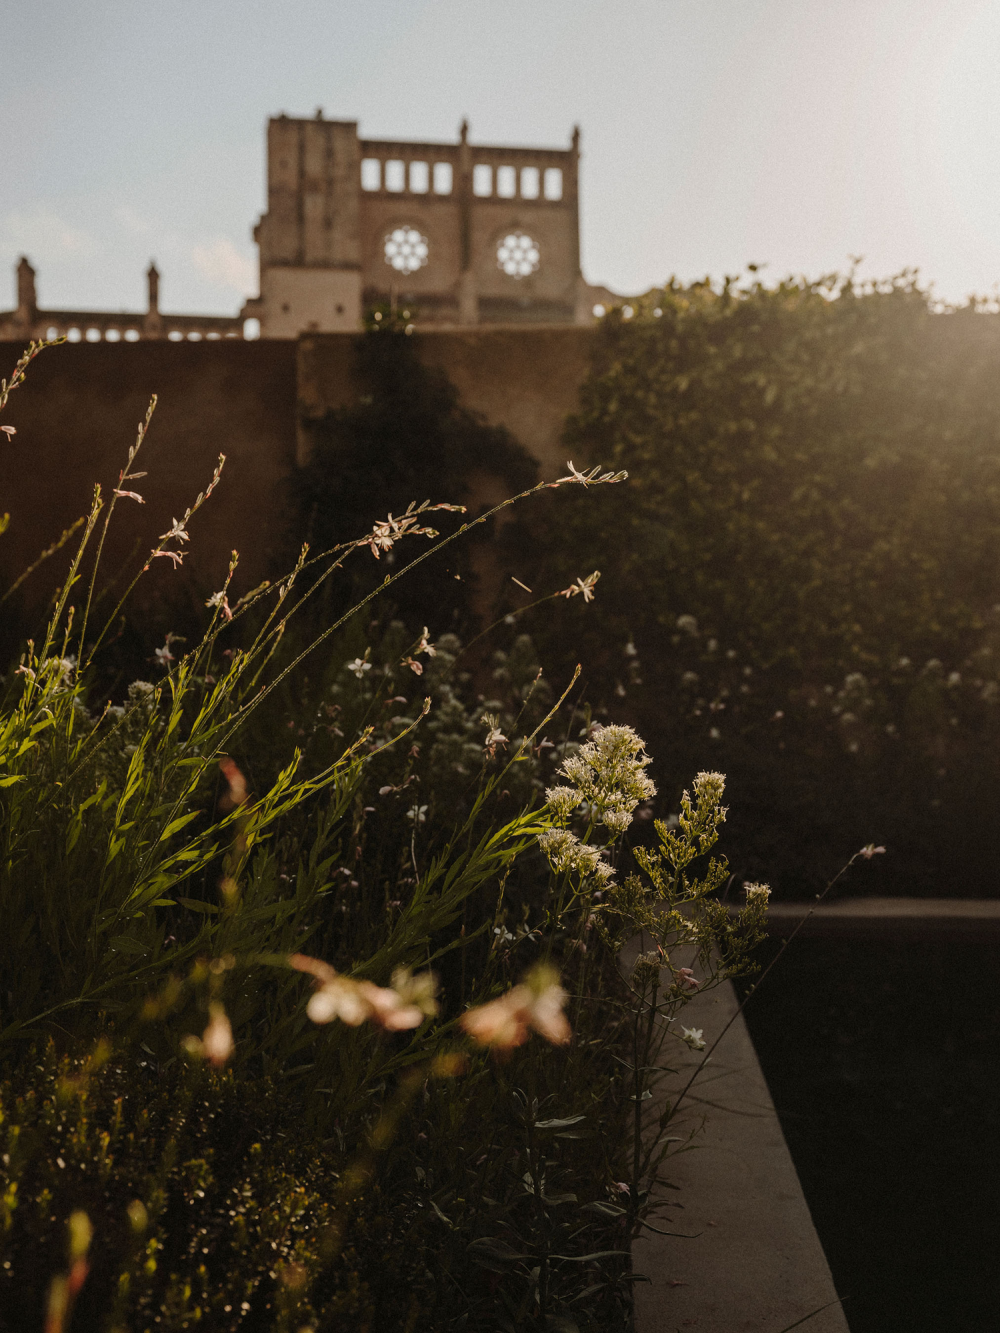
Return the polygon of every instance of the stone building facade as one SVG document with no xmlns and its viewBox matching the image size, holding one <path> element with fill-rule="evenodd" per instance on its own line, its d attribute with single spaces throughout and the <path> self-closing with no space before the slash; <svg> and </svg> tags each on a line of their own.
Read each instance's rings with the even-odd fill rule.
<svg viewBox="0 0 1000 1333">
<path fill-rule="evenodd" d="M 472 325 L 484 323 L 587 323 L 607 290 L 588 287 L 581 276 L 579 234 L 579 130 L 575 128 L 568 149 L 546 149 L 472 145 L 464 121 L 456 143 L 385 141 L 359 138 L 357 122 L 327 120 L 319 112 L 313 119 L 273 118 L 268 125 L 268 207 L 254 231 L 260 255 L 260 296 L 244 306 L 244 314 L 258 316 L 263 336 L 289 337 L 304 332 L 334 332 L 357 328 L 363 308 L 381 303 L 413 308 L 421 325 Z"/>
<path fill-rule="evenodd" d="M 17 306 L 11 311 L 0 311 L 0 339 L 27 340 L 66 337 L 72 342 L 127 341 L 164 338 L 174 341 L 243 337 L 244 323 L 242 316 L 168 315 L 159 310 L 159 272 L 152 263 L 147 271 L 148 303 L 146 312 L 39 309 L 37 302 L 36 273 L 26 256 L 22 256 L 17 266 Z"/>
<path fill-rule="evenodd" d="M 587 285 L 581 274 L 579 230 L 580 130 L 574 129 L 569 147 L 549 149 L 472 145 L 464 121 L 457 143 L 368 140 L 359 137 L 357 122 L 329 120 L 319 112 L 312 118 L 272 117 L 267 132 L 267 210 L 253 230 L 259 251 L 259 292 L 234 316 L 167 315 L 158 309 L 159 274 L 153 264 L 148 271 L 149 301 L 146 313 L 39 310 L 33 269 L 25 256 L 17 268 L 17 308 L 0 314 L 0 339 L 68 336 L 73 341 L 194 340 L 242 337 L 293 338 L 310 333 L 349 332 L 360 329 L 364 309 L 380 304 L 412 311 L 417 326 L 442 328 L 486 324 L 589 324 L 597 309 L 617 299 L 606 288 Z"/>
</svg>

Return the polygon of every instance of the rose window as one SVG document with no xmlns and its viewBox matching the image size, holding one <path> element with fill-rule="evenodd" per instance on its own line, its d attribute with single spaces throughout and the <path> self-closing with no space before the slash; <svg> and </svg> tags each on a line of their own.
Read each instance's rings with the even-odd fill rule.
<svg viewBox="0 0 1000 1333">
<path fill-rule="evenodd" d="M 405 274 L 413 273 L 427 264 L 429 251 L 428 240 L 415 228 L 401 225 L 386 236 L 384 246 L 385 262 L 399 272 Z"/>
<path fill-rule="evenodd" d="M 513 232 L 503 237 L 497 248 L 497 265 L 508 275 L 517 278 L 525 277 L 536 271 L 539 266 L 539 245 L 529 236 L 522 232 Z"/>
</svg>

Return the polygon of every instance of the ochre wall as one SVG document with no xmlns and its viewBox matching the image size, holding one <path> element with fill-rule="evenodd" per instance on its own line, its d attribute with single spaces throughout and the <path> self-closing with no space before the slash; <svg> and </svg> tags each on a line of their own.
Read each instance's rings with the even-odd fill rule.
<svg viewBox="0 0 1000 1333">
<path fill-rule="evenodd" d="M 10 527 L 0 539 L 0 585 L 7 586 L 88 507 L 95 482 L 109 498 L 153 392 L 159 401 L 146 441 L 133 467 L 150 474 L 128 487 L 144 495 L 146 504 L 119 500 L 101 564 L 106 572 L 120 569 L 138 543 L 132 563 L 136 564 L 210 480 L 220 451 L 228 456 L 221 483 L 204 508 L 191 520 L 191 554 L 176 572 L 168 560 L 157 560 L 142 582 L 139 598 L 160 591 L 190 597 L 220 585 L 233 547 L 241 556 L 238 586 L 250 588 L 264 576 L 269 553 L 281 541 L 284 488 L 294 467 L 296 404 L 295 342 L 223 341 L 66 344 L 44 350 L 31 365 L 24 384 L 12 393 L 2 421 L 18 430 L 12 440 L 0 435 L 0 512 L 10 512 Z M 62 551 L 33 576 L 25 588 L 29 604 L 45 598 L 68 566 Z M 0 375 L 8 379 L 22 346 L 0 342 Z"/>
<path fill-rule="evenodd" d="M 96 482 L 109 497 L 152 393 L 160 401 L 136 467 L 150 474 L 132 486 L 148 503 L 119 500 L 104 557 L 105 572 L 134 567 L 209 481 L 219 452 L 228 455 L 221 485 L 192 523 L 190 552 L 180 570 L 159 559 L 142 581 L 134 608 L 152 596 L 192 601 L 222 584 L 231 548 L 241 552 L 235 590 L 247 590 L 271 572 L 271 560 L 289 549 L 288 496 L 296 463 L 300 419 L 352 401 L 357 391 L 353 378 L 354 334 L 309 335 L 297 343 L 283 340 L 67 344 L 44 351 L 31 365 L 25 384 L 13 393 L 2 419 L 18 431 L 11 441 L 0 435 L 0 513 L 11 513 L 10 529 L 0 539 L 0 587 L 7 586 L 87 508 Z M 593 330 L 564 325 L 420 332 L 414 335 L 421 356 L 450 375 L 465 404 L 493 423 L 506 425 L 540 461 L 544 477 L 559 476 L 567 456 L 559 438 L 588 367 Z M 33 575 L 23 592 L 29 605 L 38 606 L 64 574 L 68 561 L 64 550 Z M 8 377 L 22 348 L 17 342 L 0 343 L 0 375 Z"/>
<path fill-rule="evenodd" d="M 478 327 L 414 333 L 418 351 L 426 363 L 445 370 L 466 406 L 482 414 L 489 423 L 505 425 L 539 461 L 546 479 L 559 475 L 567 458 L 560 438 L 567 415 L 577 407 L 579 389 L 589 367 L 594 330 L 584 326 L 554 325 L 527 327 Z M 347 405 L 357 392 L 353 379 L 353 336 L 340 334 L 312 335 L 302 337 L 298 364 L 300 405 L 305 416 L 320 416 L 327 408 Z M 300 456 L 307 443 L 301 439 Z"/>
</svg>

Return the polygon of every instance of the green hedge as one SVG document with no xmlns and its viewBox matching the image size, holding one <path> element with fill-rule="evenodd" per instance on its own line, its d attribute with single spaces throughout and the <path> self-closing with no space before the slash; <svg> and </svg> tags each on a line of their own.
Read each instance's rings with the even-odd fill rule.
<svg viewBox="0 0 1000 1333">
<path fill-rule="evenodd" d="M 728 772 L 738 812 L 727 843 L 737 870 L 776 879 L 789 894 L 811 890 L 861 842 L 885 842 L 890 852 L 868 889 L 970 895 L 994 892 L 1000 836 L 996 807 L 1000 626 L 1000 320 L 979 308 L 939 311 L 910 277 L 865 287 L 843 280 L 723 289 L 673 284 L 602 320 L 592 370 L 565 436 L 569 456 L 630 471 L 596 516 L 577 495 L 540 527 L 546 569 L 526 561 L 525 573 L 559 582 L 601 565 L 599 596 L 574 627 L 574 650 L 582 650 L 593 702 L 636 720 L 666 774 L 709 763 Z M 533 626 L 543 660 L 555 666 L 560 646 L 541 620 Z"/>
</svg>

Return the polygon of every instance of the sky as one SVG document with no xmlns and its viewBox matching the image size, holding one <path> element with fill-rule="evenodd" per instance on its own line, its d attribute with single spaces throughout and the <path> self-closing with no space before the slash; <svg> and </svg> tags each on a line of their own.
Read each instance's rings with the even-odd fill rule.
<svg viewBox="0 0 1000 1333">
<path fill-rule="evenodd" d="M 993 0 L 286 0 L 0 0 L 0 308 L 14 305 L 14 265 L 24 252 L 36 267 L 42 308 L 143 309 L 148 261 L 161 269 L 161 309 L 233 314 L 258 285 L 252 226 L 265 206 L 265 126 L 279 112 L 358 121 L 363 136 L 453 141 L 465 116 L 472 142 L 562 146 L 580 124 L 582 263 L 586 279 L 632 295 L 675 275 L 684 281 L 740 273 L 755 262 L 767 281 L 845 271 L 858 256 L 862 276 L 883 277 L 914 267 L 944 302 L 995 292 L 1000 276 L 1000 5 Z"/>
</svg>

